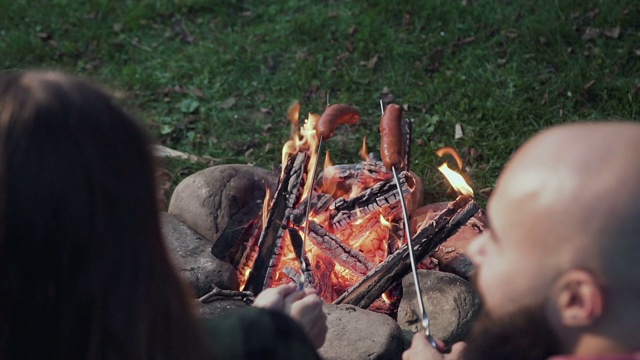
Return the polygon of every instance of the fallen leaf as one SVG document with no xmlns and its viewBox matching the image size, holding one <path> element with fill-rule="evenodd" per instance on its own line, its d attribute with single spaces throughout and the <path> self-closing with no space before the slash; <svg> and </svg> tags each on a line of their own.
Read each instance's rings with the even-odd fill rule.
<svg viewBox="0 0 640 360">
<path fill-rule="evenodd" d="M 205 97 L 203 91 L 198 88 L 193 88 L 192 93 L 198 97 L 203 98 Z"/>
<path fill-rule="evenodd" d="M 595 81 L 596 80 L 592 80 L 590 81 L 583 86 L 583 89 L 586 91 L 587 90 L 594 85 Z"/>
<path fill-rule="evenodd" d="M 602 30 L 604 31 L 601 32 L 606 36 L 613 39 L 618 39 L 618 38 L 620 34 L 620 26 L 616 26 L 616 27 Z"/>
<path fill-rule="evenodd" d="M 475 41 L 476 40 L 476 36 L 470 36 L 472 37 L 468 37 L 461 40 L 454 44 L 457 45 L 462 46 L 467 45 Z"/>
<path fill-rule="evenodd" d="M 488 197 L 490 196 L 492 192 L 492 188 L 491 187 L 487 187 L 480 190 L 479 191 L 480 194 L 485 196 Z"/>
<path fill-rule="evenodd" d="M 589 18 L 592 20 L 596 18 L 600 12 L 600 9 L 598 8 L 593 8 L 588 14 Z"/>
<path fill-rule="evenodd" d="M 540 105 L 543 105 L 547 104 L 548 100 L 548 90 L 543 96 L 540 102 Z"/>
<path fill-rule="evenodd" d="M 539 44 L 543 46 L 547 44 L 548 42 L 548 40 L 544 37 L 539 37 Z"/>
<path fill-rule="evenodd" d="M 349 52 L 344 52 L 335 57 L 336 62 L 343 62 L 349 56 Z"/>
<path fill-rule="evenodd" d="M 328 15 L 330 18 L 334 18 L 338 16 L 338 12 L 337 11 L 333 11 L 328 14 Z"/>
<path fill-rule="evenodd" d="M 587 27 L 582 37 L 582 40 L 592 40 L 598 38 L 600 35 L 600 30 L 597 28 L 591 27 Z"/>
<path fill-rule="evenodd" d="M 635 50 L 634 52 L 636 56 L 640 56 L 640 49 Z"/>
<path fill-rule="evenodd" d="M 37 35 L 40 39 L 46 42 L 52 39 L 51 35 L 48 33 L 42 32 L 38 32 Z"/>
<path fill-rule="evenodd" d="M 268 108 L 264 107 L 261 107 L 260 110 L 260 112 L 268 114 L 273 112 L 272 111 L 272 110 Z"/>
<path fill-rule="evenodd" d="M 411 14 L 407 13 L 404 13 L 403 15 L 402 26 L 405 27 L 409 27 L 410 25 L 411 18 Z"/>
<path fill-rule="evenodd" d="M 501 58 L 503 59 L 498 59 L 496 62 L 496 63 L 498 66 L 502 66 L 506 64 L 508 60 L 508 58 Z"/>
<path fill-rule="evenodd" d="M 637 93 L 640 89 L 640 83 L 637 84 L 632 88 L 631 93 L 633 95 Z"/>
<path fill-rule="evenodd" d="M 355 25 L 353 25 L 349 28 L 348 33 L 350 35 L 354 35 L 357 30 L 357 26 Z"/>
<path fill-rule="evenodd" d="M 465 135 L 463 135 L 462 127 L 460 123 L 456 123 L 455 126 L 455 132 L 454 139 L 456 140 L 461 138 Z"/>
<path fill-rule="evenodd" d="M 576 12 L 574 12 L 570 13 L 570 14 L 569 18 L 573 20 L 574 19 L 578 19 L 576 18 L 580 17 L 581 13 L 578 11 Z"/>
<path fill-rule="evenodd" d="M 347 48 L 348 52 L 352 53 L 354 51 L 354 47 L 353 43 L 347 40 L 346 42 L 345 40 L 345 44 Z"/>
<path fill-rule="evenodd" d="M 518 35 L 519 35 L 517 30 L 513 28 L 507 29 L 506 36 L 512 39 L 518 37 Z"/>
<path fill-rule="evenodd" d="M 375 56 L 363 64 L 366 65 L 369 69 L 373 69 L 375 66 L 378 60 L 379 55 L 377 53 Z M 361 64 L 362 66 L 362 61 Z"/>
<path fill-rule="evenodd" d="M 180 85 L 175 85 L 173 89 L 174 92 L 182 94 L 186 93 L 186 91 L 184 87 Z"/>
<path fill-rule="evenodd" d="M 236 102 L 236 101 L 235 97 L 230 97 L 218 104 L 218 107 L 224 109 L 228 109 L 232 107 Z"/>
<path fill-rule="evenodd" d="M 567 50 L 567 54 L 573 54 L 575 52 L 573 47 L 568 47 Z"/>
</svg>

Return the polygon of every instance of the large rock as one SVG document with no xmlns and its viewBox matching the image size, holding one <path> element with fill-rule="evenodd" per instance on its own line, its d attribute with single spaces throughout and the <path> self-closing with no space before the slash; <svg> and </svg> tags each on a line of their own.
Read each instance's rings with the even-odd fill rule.
<svg viewBox="0 0 640 360">
<path fill-rule="evenodd" d="M 324 360 L 379 359 L 400 359 L 403 351 L 403 341 L 401 329 L 393 319 L 386 315 L 377 313 L 350 305 L 341 305 L 325 304 L 323 308 L 327 316 L 328 332 L 326 342 L 319 350 L 320 354 Z"/>
<path fill-rule="evenodd" d="M 245 308 L 251 306 L 238 299 L 226 298 L 221 298 L 205 303 L 196 300 L 196 307 L 198 310 L 200 317 L 209 319 L 218 317 L 236 309 Z"/>
<path fill-rule="evenodd" d="M 425 308 L 429 317 L 431 334 L 435 337 L 440 339 L 449 345 L 466 338 L 471 327 L 473 321 L 479 312 L 480 306 L 480 299 L 470 283 L 455 275 L 445 272 L 429 270 L 418 270 L 418 277 Z M 418 303 L 412 274 L 408 274 L 402 280 L 403 294 L 398 311 L 398 323 L 403 330 L 408 330 L 412 333 L 423 331 L 421 320 L 421 314 Z"/>
<path fill-rule="evenodd" d="M 168 211 L 210 241 L 215 242 L 230 222 L 236 221 L 239 226 L 243 226 L 251 219 L 256 217 L 260 211 L 267 187 L 274 189 L 278 178 L 273 174 L 264 169 L 247 165 L 219 165 L 199 171 L 191 175 L 178 184 L 172 195 Z"/>
<path fill-rule="evenodd" d="M 211 243 L 185 224 L 169 213 L 161 213 L 161 220 L 164 237 L 174 266 L 192 287 L 199 298 L 210 291 L 212 285 L 225 289 L 238 289 L 238 282 L 236 273 L 231 265 L 215 258 L 210 252 Z"/>
</svg>

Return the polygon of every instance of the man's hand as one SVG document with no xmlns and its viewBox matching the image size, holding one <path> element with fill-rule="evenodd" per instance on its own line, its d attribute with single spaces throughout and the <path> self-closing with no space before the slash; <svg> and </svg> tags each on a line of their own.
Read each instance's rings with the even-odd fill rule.
<svg viewBox="0 0 640 360">
<path fill-rule="evenodd" d="M 464 349 L 465 343 L 459 342 L 453 345 L 451 353 L 447 354 L 442 354 L 441 351 L 445 348 L 445 344 L 436 338 L 438 349 L 435 349 L 429 342 L 426 336 L 423 332 L 419 332 L 414 335 L 410 348 L 403 353 L 402 360 L 433 360 L 437 359 L 452 360 L 456 360 L 461 359 L 462 350 Z"/>
<path fill-rule="evenodd" d="M 322 309 L 322 301 L 317 294 L 317 290 L 309 288 L 297 292 L 297 284 L 288 284 L 272 288 L 266 289 L 260 293 L 254 302 L 253 306 L 281 312 L 290 316 L 301 326 L 312 343 L 316 348 L 320 348 L 325 342 L 328 329 L 326 324 L 327 320 L 327 316 Z"/>
</svg>

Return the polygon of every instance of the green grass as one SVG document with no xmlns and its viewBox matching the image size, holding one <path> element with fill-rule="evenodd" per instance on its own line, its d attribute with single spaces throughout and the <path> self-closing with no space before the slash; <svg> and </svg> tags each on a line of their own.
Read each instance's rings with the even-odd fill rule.
<svg viewBox="0 0 640 360">
<path fill-rule="evenodd" d="M 636 0 L 602 1 L 435 0 L 394 3 L 389 1 L 275 1 L 145 0 L 137 1 L 13 0 L 0 3 L 0 68 L 55 68 L 83 74 L 117 91 L 123 104 L 145 121 L 159 142 L 176 149 L 219 159 L 219 163 L 249 163 L 270 169 L 278 165 L 280 148 L 290 132 L 285 113 L 293 99 L 301 100 L 304 112 L 322 112 L 328 95 L 331 103 L 352 103 L 362 111 L 361 123 L 342 130 L 327 145 L 336 164 L 356 161 L 361 138 L 366 135 L 370 149 L 378 149 L 379 98 L 386 87 L 399 104 L 408 104 L 407 116 L 415 120 L 412 169 L 425 180 L 428 200 L 443 199 L 446 186 L 436 169 L 441 160 L 433 153 L 438 147 L 450 145 L 460 150 L 468 165 L 468 176 L 476 189 L 491 187 L 511 153 L 532 134 L 555 123 L 600 119 L 640 119 L 637 88 L 640 83 L 640 6 Z M 203 166 L 178 162 L 167 163 L 177 181 Z M 589 41 L 582 38 L 588 27 L 603 29 L 620 28 L 618 38 L 602 35 Z M 463 125 L 464 138 L 454 139 L 455 123 Z"/>
</svg>

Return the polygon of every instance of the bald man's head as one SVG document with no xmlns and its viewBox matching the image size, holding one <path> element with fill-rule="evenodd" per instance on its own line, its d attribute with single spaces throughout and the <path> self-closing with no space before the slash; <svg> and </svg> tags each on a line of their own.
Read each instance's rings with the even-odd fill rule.
<svg viewBox="0 0 640 360">
<path fill-rule="evenodd" d="M 637 303 L 640 298 L 640 152 L 640 123 L 617 122 L 567 124 L 550 128 L 533 137 L 516 152 L 501 174 L 487 206 L 489 229 L 469 246 L 467 254 L 477 267 L 477 283 L 489 316 L 498 323 L 505 319 L 517 319 L 524 309 L 538 309 L 545 317 L 565 352 L 572 352 L 582 346 L 593 348 L 593 339 L 599 338 L 600 344 L 618 342 L 619 349 L 632 349 L 635 340 L 628 335 L 640 332 L 640 312 Z M 531 335 L 525 325 L 520 331 L 512 328 L 498 334 L 516 337 Z"/>
<path fill-rule="evenodd" d="M 552 249 L 550 258 L 560 262 L 555 264 L 558 268 L 579 267 L 589 269 L 608 279 L 635 272 L 639 274 L 640 254 L 640 172 L 640 123 L 618 122 L 601 123 L 580 123 L 558 126 L 545 131 L 528 141 L 514 156 L 499 179 L 494 200 L 498 201 L 502 197 L 514 208 L 519 207 L 526 217 L 520 220 L 529 222 L 528 230 L 538 234 L 539 244 L 548 250 Z"/>
</svg>

